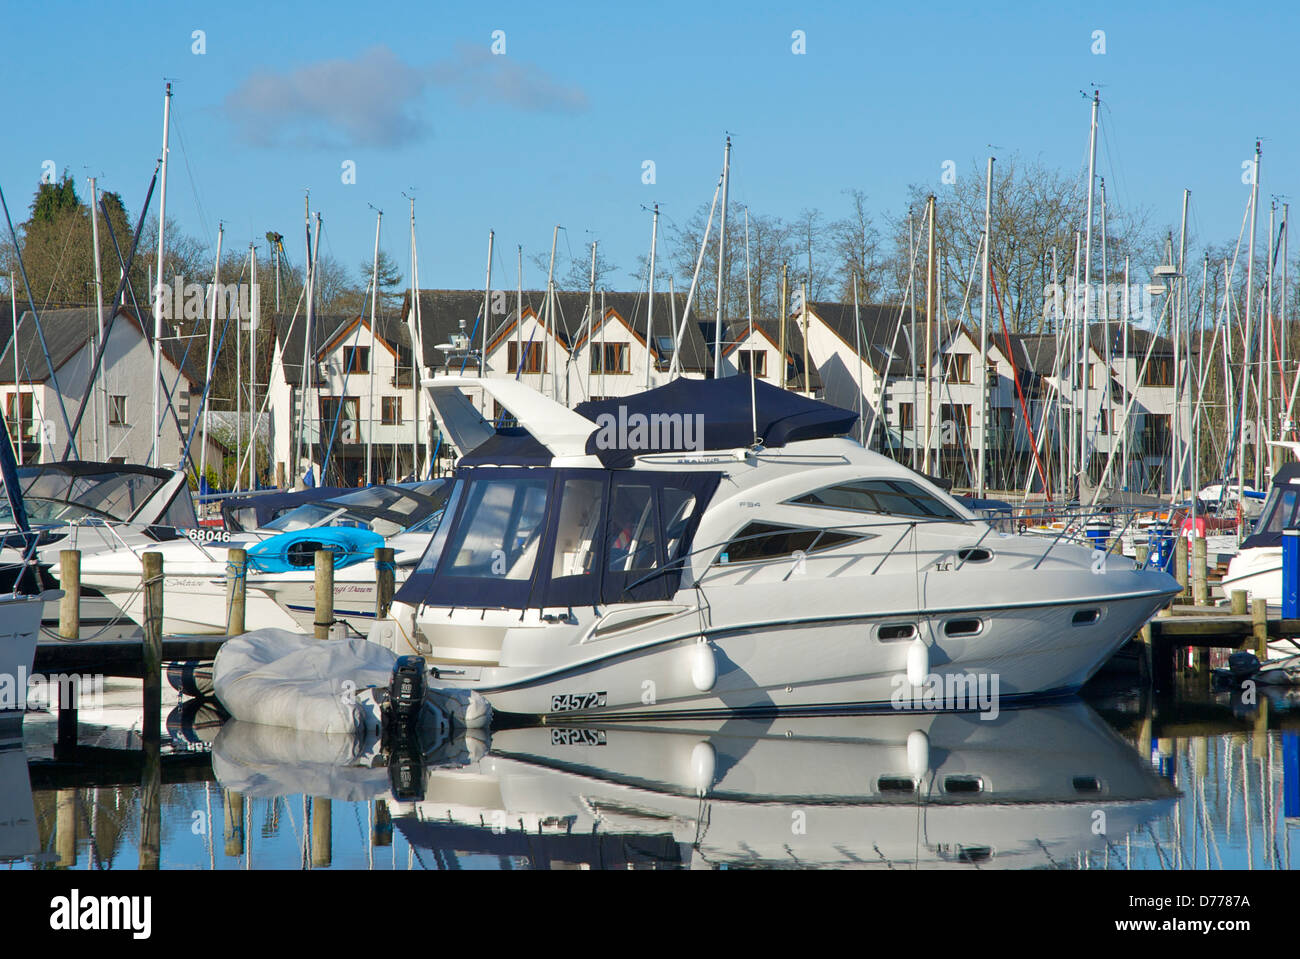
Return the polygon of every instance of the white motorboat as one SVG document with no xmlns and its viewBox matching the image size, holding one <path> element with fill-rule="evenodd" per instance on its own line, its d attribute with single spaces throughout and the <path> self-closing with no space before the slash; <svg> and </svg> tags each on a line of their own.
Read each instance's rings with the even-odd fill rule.
<svg viewBox="0 0 1300 959">
<path fill-rule="evenodd" d="M 1252 534 L 1242 541 L 1239 551 L 1231 561 L 1222 581 L 1222 589 L 1229 597 L 1234 590 L 1246 590 L 1252 598 L 1264 598 L 1269 605 L 1280 606 L 1282 602 L 1282 530 L 1300 523 L 1300 463 L 1286 463 L 1274 477 L 1267 501 Z"/>
<path fill-rule="evenodd" d="M 356 490 L 335 499 L 298 506 L 259 529 L 231 534 L 222 530 L 202 529 L 191 537 L 170 542 L 120 548 L 82 559 L 82 584 L 94 587 L 138 624 L 144 617 L 140 556 L 147 550 L 162 553 L 164 576 L 164 632 L 186 634 L 225 634 L 229 618 L 226 572 L 228 549 L 236 547 L 249 550 L 245 616 L 246 628 L 311 629 L 314 617 L 314 555 L 317 549 L 337 546 L 323 531 L 339 529 L 368 532 L 374 541 L 395 549 L 396 578 L 400 582 L 422 554 L 439 519 L 447 490 L 446 480 L 398 486 L 376 486 Z M 335 616 L 359 631 L 369 628 L 375 619 L 376 581 L 372 547 L 368 553 L 352 555 L 350 564 L 335 560 Z"/>
<path fill-rule="evenodd" d="M 404 653 L 421 651 L 436 671 L 435 685 L 465 686 L 486 696 L 496 711 L 533 716 L 622 718 L 715 713 L 944 707 L 977 687 L 1002 704 L 1078 688 L 1179 589 L 1170 576 L 1060 540 L 1000 533 L 926 479 L 844 437 L 856 414 L 740 377 L 706 381 L 682 379 L 636 396 L 566 408 L 513 381 L 456 377 L 427 385 L 482 387 L 517 418 L 522 429 L 501 432 L 461 460 L 444 518 L 418 566 L 398 592 L 391 620 L 377 625 L 370 637 Z"/>
<path fill-rule="evenodd" d="M 178 470 L 86 461 L 68 461 L 17 467 L 17 479 L 31 527 L 39 536 L 36 555 L 45 589 L 59 588 L 52 571 L 59 569 L 61 550 L 79 549 L 85 557 L 130 545 L 149 546 L 182 536 L 198 524 L 186 476 Z M 79 620 L 83 637 L 118 638 L 138 632 L 138 627 L 92 587 L 82 588 Z M 51 637 L 59 625 L 58 601 L 51 601 L 43 611 L 42 626 Z M 9 547 L 0 552 L 0 562 L 13 572 L 21 566 L 21 551 Z M 14 528 L 11 509 L 0 513 L 0 528 Z M 8 588 L 10 576 L 0 573 L 0 588 Z"/>
</svg>

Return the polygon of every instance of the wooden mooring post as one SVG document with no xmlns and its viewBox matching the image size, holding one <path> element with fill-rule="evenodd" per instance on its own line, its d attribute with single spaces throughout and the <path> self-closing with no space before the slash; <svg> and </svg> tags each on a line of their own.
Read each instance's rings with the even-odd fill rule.
<svg viewBox="0 0 1300 959">
<path fill-rule="evenodd" d="M 334 621 L 334 553 L 329 550 L 317 550 L 315 554 L 315 602 L 314 635 L 317 640 L 326 640 L 330 638 L 330 629 Z"/>
<path fill-rule="evenodd" d="M 1188 556 L 1188 542 L 1185 536 L 1180 535 L 1176 537 L 1174 562 L 1175 568 L 1175 577 L 1181 588 L 1179 598 L 1185 600 L 1191 596 L 1190 592 L 1188 571 L 1189 567 Z"/>
<path fill-rule="evenodd" d="M 395 585 L 395 549 L 388 547 L 380 547 L 375 550 L 374 557 L 376 572 L 376 617 L 381 620 L 387 617 L 392 604 Z"/>
<path fill-rule="evenodd" d="M 81 554 L 79 550 L 62 550 L 60 554 L 60 584 L 64 594 L 60 602 L 59 621 L 59 639 L 76 642 L 80 639 L 80 576 Z M 66 690 L 67 702 L 61 698 L 57 705 L 57 730 L 56 753 L 66 749 L 76 748 L 77 740 L 79 697 L 79 678 L 74 674 L 71 682 L 58 684 L 60 697 Z"/>
<path fill-rule="evenodd" d="M 332 862 L 332 801 L 325 797 L 312 797 L 311 845 L 311 864 L 312 868 L 329 867 Z"/>
<path fill-rule="evenodd" d="M 142 556 L 144 602 L 143 667 L 143 706 L 142 737 L 147 741 L 160 742 L 161 727 L 162 636 L 163 632 L 163 555 L 157 552 L 145 552 Z"/>
<path fill-rule="evenodd" d="M 1192 587 L 1193 603 L 1198 606 L 1207 606 L 1209 602 L 1209 595 L 1207 569 L 1207 548 L 1205 536 L 1199 535 L 1192 540 Z"/>
<path fill-rule="evenodd" d="M 1230 597 L 1232 614 L 1238 616 L 1243 616 L 1247 614 L 1248 598 L 1248 593 L 1244 590 L 1232 590 Z"/>
<path fill-rule="evenodd" d="M 245 633 L 247 569 L 247 550 L 240 548 L 228 549 L 226 570 L 228 619 L 225 633 L 229 636 L 235 636 Z"/>
<path fill-rule="evenodd" d="M 1260 661 L 1268 659 L 1268 621 L 1267 600 L 1263 598 L 1254 598 L 1251 603 L 1252 636 L 1255 654 Z"/>
</svg>

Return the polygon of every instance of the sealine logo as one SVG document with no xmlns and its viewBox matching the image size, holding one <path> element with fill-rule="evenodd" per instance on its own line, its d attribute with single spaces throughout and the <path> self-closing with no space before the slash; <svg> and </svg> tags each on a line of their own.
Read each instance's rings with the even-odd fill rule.
<svg viewBox="0 0 1300 959">
<path fill-rule="evenodd" d="M 652 451 L 703 450 L 704 414 L 660 413 L 629 413 L 625 406 L 619 405 L 617 417 L 611 413 L 601 413 L 596 420 L 597 429 L 596 447 L 603 450 L 631 450 Z"/>
<path fill-rule="evenodd" d="M 54 897 L 51 901 L 50 928 L 57 931 L 131 931 L 135 939 L 148 939 L 151 934 L 151 896 L 81 896 L 78 889 L 73 888 L 69 896 Z"/>
</svg>

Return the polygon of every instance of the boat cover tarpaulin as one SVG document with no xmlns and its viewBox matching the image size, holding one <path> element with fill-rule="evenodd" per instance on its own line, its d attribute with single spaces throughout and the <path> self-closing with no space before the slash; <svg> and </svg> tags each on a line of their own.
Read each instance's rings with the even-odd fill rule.
<svg viewBox="0 0 1300 959">
<path fill-rule="evenodd" d="M 758 381 L 752 383 L 748 376 L 734 376 L 721 379 L 702 380 L 679 378 L 663 386 L 634 395 L 580 403 L 574 409 L 597 426 L 587 441 L 586 452 L 599 458 L 610 469 L 631 467 L 636 455 L 645 453 L 749 448 L 757 438 L 770 449 L 795 441 L 840 436 L 851 430 L 858 417 L 856 413 Z"/>
<path fill-rule="evenodd" d="M 256 630 L 225 642 L 218 651 L 213 666 L 213 683 L 216 697 L 233 718 L 255 723 L 350 736 L 360 736 L 380 729 L 380 709 L 368 689 L 388 686 L 397 656 L 390 650 L 362 639 L 319 641 L 288 630 L 268 629 Z"/>
</svg>

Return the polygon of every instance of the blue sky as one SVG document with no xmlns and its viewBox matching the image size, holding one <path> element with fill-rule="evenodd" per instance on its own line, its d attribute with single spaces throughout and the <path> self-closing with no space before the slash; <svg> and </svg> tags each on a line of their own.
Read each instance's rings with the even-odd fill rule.
<svg viewBox="0 0 1300 959">
<path fill-rule="evenodd" d="M 22 219 L 45 160 L 83 180 L 95 173 L 137 213 L 160 146 L 163 78 L 175 81 L 168 215 L 210 242 L 224 219 L 228 248 L 279 230 L 295 263 L 302 260 L 303 191 L 325 218 L 323 249 L 351 267 L 371 256 L 375 206 L 385 211 L 382 244 L 402 265 L 408 258 L 406 191 L 416 197 L 421 284 L 430 287 L 480 287 L 489 228 L 497 233 L 496 285 L 515 285 L 515 245 L 524 245 L 526 286 L 545 282 L 530 257 L 545 251 L 559 222 L 561 259 L 598 238 L 621 287 L 650 242 L 648 204 L 660 203 L 666 232 L 713 196 L 725 131 L 734 137 L 732 197 L 757 211 L 790 217 L 811 206 L 838 217 L 848 188 L 864 189 L 878 218 L 901 211 L 908 184 L 932 184 L 942 203 L 941 164 L 1019 152 L 1072 172 L 1086 162 L 1089 105 L 1080 91 L 1102 83 L 1104 141 L 1098 157 L 1112 203 L 1146 206 L 1163 222 L 1176 226 L 1183 187 L 1192 189 L 1192 227 L 1206 240 L 1235 240 L 1248 193 L 1240 175 L 1257 136 L 1264 137 L 1260 238 L 1269 196 L 1287 193 L 1300 152 L 1292 83 L 1296 12 L 1193 3 L 1100 4 L 1055 11 L 1032 5 L 951 3 L 856 5 L 661 2 L 635 5 L 360 3 L 323 0 L 309 4 L 47 3 L 8 7 L 0 72 L 8 103 L 0 180 L 16 218 Z M 495 30 L 505 31 L 505 55 L 490 54 Z M 342 183 L 343 162 L 356 162 L 356 184 Z M 192 53 L 194 30 L 204 30 L 205 54 Z M 655 184 L 641 183 L 645 160 L 655 163 Z M 791 52 L 796 29 L 806 36 L 806 54 Z M 1096 30 L 1105 31 L 1105 54 L 1093 54 Z"/>
</svg>

